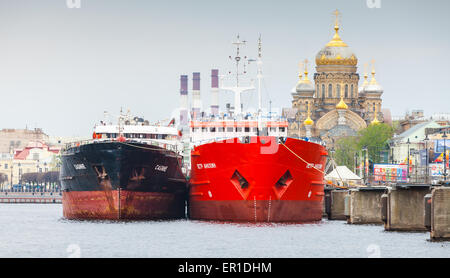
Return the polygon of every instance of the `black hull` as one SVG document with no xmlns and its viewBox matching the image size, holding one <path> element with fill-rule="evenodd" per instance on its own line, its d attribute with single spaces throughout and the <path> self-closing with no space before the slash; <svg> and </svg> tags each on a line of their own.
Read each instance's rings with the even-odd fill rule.
<svg viewBox="0 0 450 278">
<path fill-rule="evenodd" d="M 63 213 L 66 218 L 75 219 L 157 219 L 184 218 L 184 207 L 187 196 L 187 182 L 181 170 L 182 157 L 174 152 L 155 146 L 140 143 L 106 142 L 96 142 L 68 149 L 63 152 L 60 177 L 63 194 Z"/>
<path fill-rule="evenodd" d="M 181 161 L 182 157 L 174 152 L 155 146 L 138 143 L 104 142 L 98 142 L 84 145 L 66 150 L 62 156 L 62 162 L 60 174 L 61 184 L 63 191 L 86 191 L 123 190 L 143 192 L 180 193 L 185 193 L 187 186 L 186 180 L 181 170 Z"/>
</svg>

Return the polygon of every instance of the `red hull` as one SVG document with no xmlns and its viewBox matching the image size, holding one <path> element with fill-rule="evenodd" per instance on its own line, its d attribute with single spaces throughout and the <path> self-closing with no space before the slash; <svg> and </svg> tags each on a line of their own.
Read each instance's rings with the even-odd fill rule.
<svg viewBox="0 0 450 278">
<path fill-rule="evenodd" d="M 324 184 L 323 180 L 324 176 L 322 171 L 325 165 L 327 152 L 321 145 L 300 140 L 288 138 L 284 144 L 278 144 L 275 137 L 252 137 L 249 143 L 241 143 L 236 139 L 206 144 L 197 147 L 192 150 L 191 157 L 192 166 L 190 184 L 189 214 L 191 219 L 226 221 L 265 222 L 302 222 L 319 221 L 322 217 L 322 204 Z"/>
<path fill-rule="evenodd" d="M 143 192 L 128 191 L 122 190 L 120 192 L 116 190 L 111 191 L 79 191 L 63 192 L 63 196 L 62 200 L 63 206 L 63 216 L 68 219 L 96 219 L 119 220 L 143 220 L 168 219 L 185 218 L 184 196 L 167 193 Z"/>
</svg>

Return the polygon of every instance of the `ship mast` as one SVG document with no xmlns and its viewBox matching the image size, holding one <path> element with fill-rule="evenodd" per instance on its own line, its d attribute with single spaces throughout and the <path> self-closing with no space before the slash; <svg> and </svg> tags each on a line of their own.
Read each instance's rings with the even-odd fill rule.
<svg viewBox="0 0 450 278">
<path fill-rule="evenodd" d="M 120 113 L 118 121 L 118 127 L 119 131 L 118 138 L 121 138 L 123 135 L 123 115 L 122 106 L 120 112 Z"/>
<path fill-rule="evenodd" d="M 221 87 L 222 90 L 226 90 L 229 91 L 234 92 L 235 112 L 236 116 L 238 116 L 242 115 L 241 104 L 241 93 L 246 92 L 244 91 L 255 90 L 254 86 L 241 87 L 239 83 L 239 78 L 240 76 L 245 74 L 246 73 L 245 68 L 245 62 L 244 64 L 244 68 L 243 72 L 240 72 L 240 63 L 242 58 L 240 55 L 240 48 L 246 44 L 245 40 L 241 41 L 239 37 L 239 35 L 237 35 L 237 39 L 235 42 L 231 43 L 236 46 L 236 55 L 234 58 L 234 60 L 236 64 L 236 86 L 234 87 Z M 246 55 L 245 57 L 244 55 L 244 62 L 247 58 Z M 231 55 L 229 58 L 232 59 Z"/>
<path fill-rule="evenodd" d="M 260 116 L 262 108 L 262 104 L 261 87 L 261 81 L 263 76 L 262 73 L 262 63 L 263 65 L 262 58 L 262 47 L 261 36 L 260 34 L 258 41 L 258 52 L 257 65 L 257 69 L 258 89 L 258 117 Z"/>
</svg>

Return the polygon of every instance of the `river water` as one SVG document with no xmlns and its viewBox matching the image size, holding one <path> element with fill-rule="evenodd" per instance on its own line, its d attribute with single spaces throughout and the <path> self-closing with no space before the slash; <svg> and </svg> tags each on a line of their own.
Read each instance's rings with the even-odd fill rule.
<svg viewBox="0 0 450 278">
<path fill-rule="evenodd" d="M 312 224 L 242 224 L 193 221 L 184 220 L 172 221 L 124 222 L 102 221 L 75 221 L 62 219 L 62 206 L 58 204 L 0 204 L 0 257 L 145 257 L 168 257 L 187 258 L 210 257 L 238 257 L 255 258 L 278 257 L 310 258 L 387 257 L 450 257 L 450 242 L 429 242 L 429 232 L 412 233 L 394 232 L 386 232 L 382 226 L 372 225 L 350 225 L 342 221 L 324 221 Z"/>
</svg>

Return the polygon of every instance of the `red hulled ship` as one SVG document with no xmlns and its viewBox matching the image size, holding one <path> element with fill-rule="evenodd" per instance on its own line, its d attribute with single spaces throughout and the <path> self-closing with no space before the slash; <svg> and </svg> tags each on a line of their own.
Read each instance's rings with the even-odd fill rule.
<svg viewBox="0 0 450 278">
<path fill-rule="evenodd" d="M 239 72 L 239 63 L 246 64 L 245 57 L 240 57 L 240 47 L 246 43 L 238 38 L 233 44 L 237 47 L 236 64 L 236 86 L 230 87 L 220 86 L 220 89 L 233 92 L 235 101 L 234 108 L 227 104 L 228 112 L 217 113 L 218 102 L 212 105 L 212 115 L 198 117 L 198 107 L 194 107 L 189 127 L 191 151 L 189 207 L 188 211 L 190 219 L 225 221 L 256 222 L 308 222 L 322 220 L 322 204 L 324 192 L 324 169 L 328 153 L 321 142 L 312 142 L 310 138 L 299 139 L 287 137 L 287 120 L 271 112 L 264 114 L 261 108 L 261 80 L 262 76 L 261 43 L 260 39 L 257 63 L 258 95 L 258 109 L 256 113 L 243 113 L 241 102 L 241 93 L 256 89 L 252 86 L 243 87 L 239 79 L 246 71 Z M 218 70 L 212 70 L 212 87 L 214 92 L 219 91 Z M 194 75 L 194 89 L 196 79 Z"/>
<path fill-rule="evenodd" d="M 193 149 L 191 155 L 192 164 L 190 186 L 189 214 L 191 219 L 234 221 L 277 222 L 300 222 L 319 221 L 322 217 L 322 203 L 324 186 L 323 171 L 327 153 L 324 147 L 318 144 L 297 139 L 287 138 L 285 142 L 281 142 L 275 137 L 255 136 L 242 141 L 238 138 L 200 145 Z"/>
</svg>

